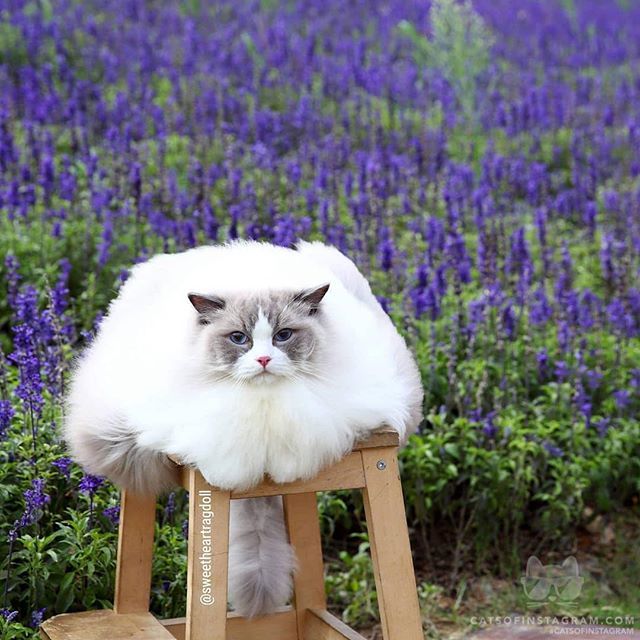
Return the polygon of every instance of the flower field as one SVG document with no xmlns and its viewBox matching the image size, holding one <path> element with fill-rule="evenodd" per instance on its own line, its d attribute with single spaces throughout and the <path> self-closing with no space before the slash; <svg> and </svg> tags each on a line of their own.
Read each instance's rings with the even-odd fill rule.
<svg viewBox="0 0 640 640">
<path fill-rule="evenodd" d="M 153 255 L 236 238 L 260 239 L 287 246 L 301 238 L 325 240 L 352 257 L 413 349 L 421 368 L 426 394 L 424 424 L 402 455 L 403 482 L 418 576 L 428 585 L 434 553 L 441 554 L 452 583 L 470 567 L 511 576 L 534 550 L 568 545 L 586 509 L 604 514 L 637 504 L 640 483 L 640 4 L 633 1 L 473 0 L 473 5 L 444 0 L 275 1 L 7 0 L 0 7 L 0 638 L 33 638 L 38 621 L 57 613 L 111 605 L 119 492 L 103 479 L 87 475 L 67 457 L 60 436 L 66 379 L 75 356 L 89 340 L 131 265 Z M 330 597 L 348 621 L 367 622 L 375 611 L 365 542 L 351 534 L 361 531 L 362 507 L 355 496 L 343 494 L 320 499 L 326 546 L 340 570 L 326 582 Z M 185 496 L 177 491 L 159 503 L 152 606 L 163 617 L 180 615 L 185 607 Z"/>
</svg>

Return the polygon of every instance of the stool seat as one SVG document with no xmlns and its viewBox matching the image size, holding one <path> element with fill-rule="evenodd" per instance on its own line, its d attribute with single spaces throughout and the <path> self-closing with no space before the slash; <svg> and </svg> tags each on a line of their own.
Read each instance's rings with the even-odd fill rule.
<svg viewBox="0 0 640 640">
<path fill-rule="evenodd" d="M 180 467 L 181 482 L 189 493 L 189 527 L 187 569 L 187 602 L 185 619 L 157 620 L 148 610 L 150 596 L 156 497 L 136 495 L 123 490 L 121 503 L 114 610 L 61 614 L 44 621 L 40 627 L 42 640 L 346 640 L 365 639 L 327 611 L 324 584 L 324 570 L 316 492 L 347 489 L 362 490 L 384 640 L 424 640 L 397 461 L 398 433 L 387 428 L 371 434 L 340 461 L 320 471 L 313 479 L 278 484 L 267 478 L 251 490 L 239 492 L 222 490 L 207 483 L 196 468 Z M 298 568 L 293 577 L 294 589 L 293 605 L 252 620 L 227 612 L 229 508 L 232 499 L 281 495 L 289 541 L 296 551 Z"/>
<path fill-rule="evenodd" d="M 174 636 L 150 613 L 117 614 L 112 610 L 98 610 L 85 612 L 60 614 L 43 622 L 40 629 L 41 637 L 47 640 L 73 640 L 82 638 L 88 640 L 175 640 Z"/>
</svg>

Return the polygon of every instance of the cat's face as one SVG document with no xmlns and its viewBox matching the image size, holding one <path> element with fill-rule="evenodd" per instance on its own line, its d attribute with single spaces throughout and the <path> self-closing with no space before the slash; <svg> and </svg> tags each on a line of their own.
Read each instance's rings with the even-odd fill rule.
<svg viewBox="0 0 640 640">
<path fill-rule="evenodd" d="M 299 292 L 276 292 L 268 294 L 230 296 L 223 298 L 207 295 L 189 294 L 189 299 L 197 312 L 196 320 L 205 340 L 207 352 L 206 363 L 208 373 L 215 379 L 231 379 L 238 382 L 269 383 L 279 380 L 317 375 L 317 365 L 325 331 L 320 303 L 330 285 L 323 286 Z"/>
<path fill-rule="evenodd" d="M 567 601 L 575 600 L 580 594 L 584 579 L 579 574 L 579 568 L 575 557 L 571 556 L 565 559 L 561 565 L 543 565 L 537 557 L 533 556 L 528 559 L 525 576 L 521 580 L 527 597 L 532 601 L 554 600 Z"/>
</svg>

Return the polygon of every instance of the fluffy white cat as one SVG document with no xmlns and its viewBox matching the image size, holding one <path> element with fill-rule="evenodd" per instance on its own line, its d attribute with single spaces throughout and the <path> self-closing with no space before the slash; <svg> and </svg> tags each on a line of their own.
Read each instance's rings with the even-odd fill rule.
<svg viewBox="0 0 640 640">
<path fill-rule="evenodd" d="M 139 492 L 161 492 L 175 484 L 174 469 L 165 456 L 172 453 L 188 464 L 197 466 L 209 483 L 227 489 L 246 489 L 260 482 L 266 473 L 279 483 L 313 476 L 322 467 L 340 459 L 364 433 L 385 424 L 397 430 L 403 440 L 420 422 L 423 394 L 419 373 L 411 354 L 354 264 L 337 250 L 319 243 L 300 243 L 295 250 L 254 242 L 238 242 L 223 246 L 207 246 L 172 255 L 160 255 L 135 267 L 101 324 L 95 340 L 79 360 L 72 379 L 65 433 L 75 458 L 91 473 L 105 475 L 120 485 Z M 286 540 L 280 499 L 232 501 L 229 598 L 237 612 L 249 616 L 269 612 L 289 599 L 294 556 Z"/>
</svg>

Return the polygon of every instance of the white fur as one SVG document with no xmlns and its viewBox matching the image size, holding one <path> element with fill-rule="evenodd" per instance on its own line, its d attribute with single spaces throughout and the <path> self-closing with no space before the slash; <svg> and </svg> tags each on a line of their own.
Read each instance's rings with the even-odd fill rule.
<svg viewBox="0 0 640 640">
<path fill-rule="evenodd" d="M 312 477 L 320 468 L 341 458 L 365 432 L 386 424 L 397 430 L 403 439 L 416 428 L 421 416 L 422 390 L 418 369 L 406 346 L 353 263 L 336 250 L 318 243 L 300 243 L 298 251 L 252 242 L 239 242 L 228 245 L 203 247 L 172 255 L 159 255 L 135 268 L 103 321 L 96 339 L 79 361 L 69 393 L 66 435 L 76 458 L 92 472 L 106 475 L 139 491 L 162 491 L 171 481 L 170 473 L 150 452 L 172 454 L 198 467 L 209 483 L 227 489 L 247 489 L 269 474 L 277 483 Z M 329 325 L 330 345 L 321 377 L 291 379 L 283 377 L 265 385 L 220 381 L 212 384 L 202 373 L 206 362 L 206 344 L 187 295 L 190 291 L 223 297 L 229 293 L 277 290 L 297 291 L 328 283 L 331 287 L 320 305 Z M 132 431 L 141 459 L 150 467 L 130 474 L 113 466 L 113 456 L 104 455 L 105 439 L 109 448 L 114 425 L 118 425 L 111 452 L 120 452 L 122 424 Z M 259 323 L 255 331 L 264 329 L 263 355 L 274 355 L 268 329 Z M 247 366 L 260 367 L 253 356 Z M 242 610 L 256 613 L 249 605 Z"/>
</svg>

